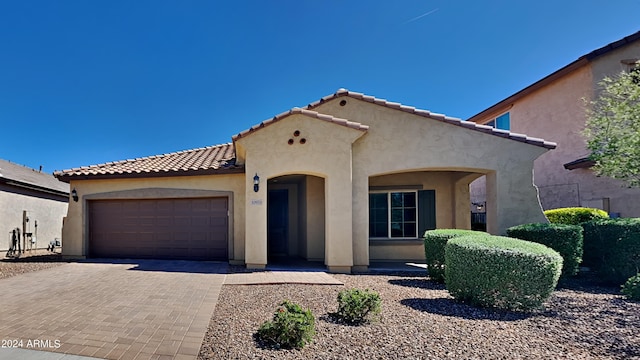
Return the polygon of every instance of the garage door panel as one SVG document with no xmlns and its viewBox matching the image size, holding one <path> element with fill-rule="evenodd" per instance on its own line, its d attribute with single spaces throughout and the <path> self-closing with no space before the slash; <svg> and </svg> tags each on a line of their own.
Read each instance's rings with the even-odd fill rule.
<svg viewBox="0 0 640 360">
<path fill-rule="evenodd" d="M 178 228 L 184 230 L 188 230 L 188 229 L 191 224 L 191 217 L 180 216 L 179 217 L 175 217 L 174 220 L 173 225 Z"/>
<path fill-rule="evenodd" d="M 199 198 L 197 199 L 101 200 L 90 202 L 89 207 L 90 236 L 89 241 L 89 255 L 93 257 L 165 258 L 204 260 L 228 260 L 228 241 L 227 198 Z"/>
</svg>

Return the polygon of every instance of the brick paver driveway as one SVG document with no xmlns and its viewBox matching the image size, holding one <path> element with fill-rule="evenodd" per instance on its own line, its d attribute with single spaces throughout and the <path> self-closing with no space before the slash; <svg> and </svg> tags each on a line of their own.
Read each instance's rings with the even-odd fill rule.
<svg viewBox="0 0 640 360">
<path fill-rule="evenodd" d="M 215 306 L 221 287 L 224 282 L 227 265 L 222 263 L 148 260 L 138 261 L 131 260 L 120 262 L 87 262 L 71 263 L 45 270 L 16 276 L 0 280 L 0 338 L 4 345 L 20 345 L 24 348 L 114 359 L 192 359 L 196 358 Z"/>
</svg>

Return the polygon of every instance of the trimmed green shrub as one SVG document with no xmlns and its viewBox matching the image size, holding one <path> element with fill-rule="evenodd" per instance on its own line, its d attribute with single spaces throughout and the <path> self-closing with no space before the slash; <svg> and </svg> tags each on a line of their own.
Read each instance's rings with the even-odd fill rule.
<svg viewBox="0 0 640 360">
<path fill-rule="evenodd" d="M 271 321 L 267 321 L 261 325 L 256 334 L 257 339 L 277 348 L 295 348 L 300 349 L 310 342 L 315 334 L 315 319 L 310 310 L 304 310 L 297 304 L 285 300 L 276 311 Z"/>
<path fill-rule="evenodd" d="M 562 257 L 555 251 L 541 244 L 506 237 L 487 235 L 458 236 L 446 244 L 445 257 L 446 288 L 454 298 L 475 305 L 511 310 L 531 310 L 541 307 L 556 287 L 562 268 Z"/>
<path fill-rule="evenodd" d="M 621 288 L 621 292 L 629 299 L 637 301 L 640 301 L 640 272 L 634 276 L 630 277 Z"/>
<path fill-rule="evenodd" d="M 560 224 L 535 223 L 516 226 L 507 229 L 507 236 L 523 240 L 539 243 L 547 246 L 558 252 L 563 258 L 563 262 L 562 277 L 575 276 L 579 270 L 579 265 L 582 261 L 583 251 L 583 230 L 581 226 Z"/>
<path fill-rule="evenodd" d="M 568 208 L 558 208 L 544 211 L 545 215 L 551 223 L 573 225 L 580 225 L 581 223 L 598 219 L 608 219 L 609 215 L 603 210 L 593 208 L 573 207 Z"/>
<path fill-rule="evenodd" d="M 619 285 L 623 283 L 630 277 L 640 271 L 640 218 L 622 218 L 618 219 L 596 220 L 582 224 L 584 231 L 584 263 L 597 272 L 599 277 L 603 282 L 614 285 Z"/>
<path fill-rule="evenodd" d="M 348 289 L 340 292 L 337 297 L 338 303 L 338 309 L 335 315 L 344 322 L 351 324 L 362 324 L 374 320 L 381 311 L 381 299 L 378 293 L 374 291 L 355 289 Z"/>
<path fill-rule="evenodd" d="M 445 279 L 445 246 L 450 239 L 461 236 L 477 234 L 486 234 L 482 232 L 470 230 L 454 229 L 437 229 L 435 230 L 429 230 L 424 233 L 424 241 L 426 262 L 428 273 L 432 280 L 443 283 Z"/>
</svg>

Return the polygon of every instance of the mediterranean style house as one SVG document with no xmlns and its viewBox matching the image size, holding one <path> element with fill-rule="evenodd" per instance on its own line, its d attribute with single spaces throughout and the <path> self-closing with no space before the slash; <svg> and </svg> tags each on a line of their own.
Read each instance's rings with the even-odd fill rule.
<svg viewBox="0 0 640 360">
<path fill-rule="evenodd" d="M 71 200 L 63 231 L 63 255 L 70 257 L 163 258 L 219 260 L 259 269 L 284 256 L 323 262 L 331 272 L 364 271 L 373 260 L 424 260 L 421 236 L 427 228 L 470 228 L 470 203 L 469 184 L 479 177 L 486 176 L 487 211 L 491 214 L 487 230 L 500 235 L 508 227 L 522 223 L 545 221 L 532 180 L 532 168 L 535 159 L 555 147 L 554 143 L 457 119 L 341 89 L 303 108 L 293 108 L 232 137 L 232 143 L 148 157 L 71 169 L 55 173 L 60 180 L 70 183 L 75 201 Z"/>
<path fill-rule="evenodd" d="M 0 159 L 0 227 L 3 231 L 4 241 L 0 241 L 0 251 L 8 251 L 14 229 L 19 229 L 21 234 L 21 249 L 47 248 L 50 242 L 61 238 L 63 219 L 66 215 L 69 195 L 69 185 L 57 180 L 53 175 Z M 30 234 L 24 242 L 24 233 Z"/>
<path fill-rule="evenodd" d="M 613 76 L 623 71 L 633 70 L 640 57 L 640 31 L 589 53 L 544 78 L 471 117 L 468 121 L 510 131 L 521 132 L 538 136 L 557 143 L 557 149 L 540 156 L 535 162 L 535 183 L 539 190 L 541 204 L 545 210 L 554 208 L 579 206 L 597 208 L 607 211 L 614 217 L 640 217 L 640 189 L 627 188 L 623 182 L 609 178 L 596 176 L 590 168 L 593 164 L 590 160 L 585 140 L 581 134 L 586 122 L 588 109 L 586 101 L 594 99 L 599 95 L 599 83 L 605 76 Z M 489 206 L 491 200 L 485 196 L 485 177 L 474 182 L 471 186 L 473 211 L 483 210 L 485 203 Z"/>
</svg>

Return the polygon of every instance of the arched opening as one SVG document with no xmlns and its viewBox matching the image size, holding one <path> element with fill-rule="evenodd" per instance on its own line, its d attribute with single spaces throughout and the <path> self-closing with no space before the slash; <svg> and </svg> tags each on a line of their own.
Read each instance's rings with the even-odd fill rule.
<svg viewBox="0 0 640 360">
<path fill-rule="evenodd" d="M 288 265 L 302 263 L 309 265 L 315 264 L 323 267 L 325 256 L 325 188 L 324 179 L 316 176 L 301 174 L 291 174 L 268 179 L 267 198 L 267 265 Z"/>
<path fill-rule="evenodd" d="M 422 236 L 427 229 L 446 228 L 471 229 L 469 183 L 483 175 L 481 173 L 459 169 L 421 169 L 417 170 L 384 174 L 369 177 L 369 261 L 424 261 L 424 250 Z"/>
</svg>

